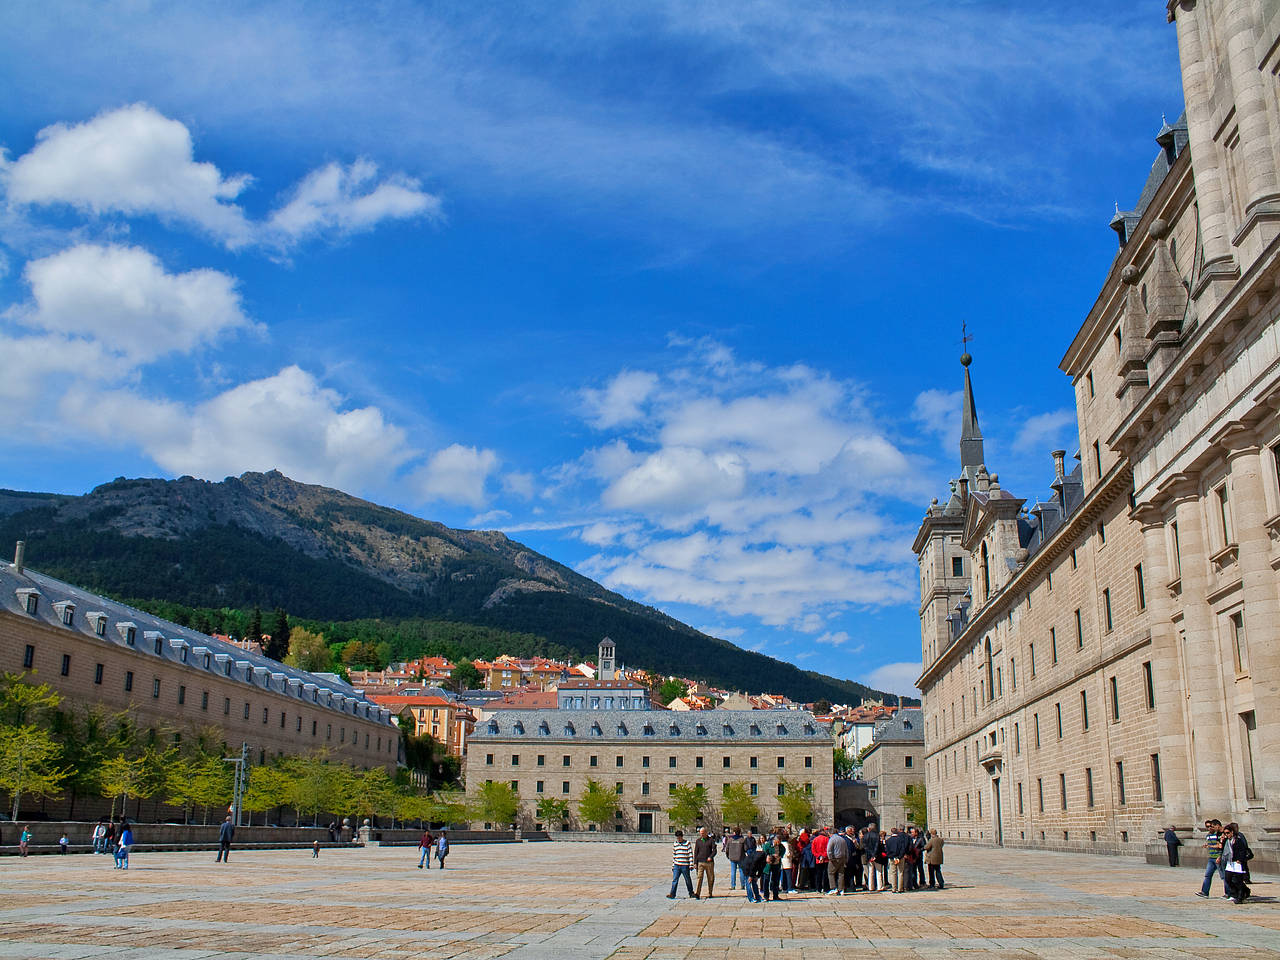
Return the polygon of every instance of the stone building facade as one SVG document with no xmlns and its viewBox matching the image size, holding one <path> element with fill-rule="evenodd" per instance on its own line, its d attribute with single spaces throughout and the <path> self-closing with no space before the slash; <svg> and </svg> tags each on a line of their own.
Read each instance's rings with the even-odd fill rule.
<svg viewBox="0 0 1280 960">
<path fill-rule="evenodd" d="M 335 758 L 367 769 L 378 765 L 394 771 L 401 746 L 394 713 L 369 701 L 339 679 L 300 671 L 25 568 L 17 563 L 0 565 L 0 672 L 26 675 L 32 682 L 47 683 L 63 697 L 63 709 L 101 708 L 106 713 L 128 711 L 135 726 L 167 742 L 179 742 L 212 732 L 234 752 L 247 742 L 253 762 L 324 748 Z"/>
<path fill-rule="evenodd" d="M 885 830 L 914 823 L 903 798 L 925 790 L 923 710 L 905 709 L 877 724 L 872 741 L 863 757 L 861 779 L 867 786 L 867 817 Z"/>
<path fill-rule="evenodd" d="M 812 792 L 816 822 L 828 821 L 833 811 L 833 742 L 830 733 L 806 711 L 708 711 L 678 715 L 663 711 L 612 711 L 510 710 L 496 712 L 474 729 L 466 759 L 466 789 L 473 797 L 486 780 L 511 783 L 520 798 L 522 824 L 537 827 L 536 803 L 546 795 L 569 801 L 571 824 L 577 821 L 576 805 L 590 778 L 617 791 L 622 806 L 614 827 L 617 832 L 666 833 L 671 827 L 664 812 L 676 785 L 704 785 L 712 811 L 707 823 L 718 824 L 718 804 L 726 783 L 745 783 L 760 809 L 761 820 L 753 826 L 763 828 L 781 823 L 778 796 L 783 780 Z"/>
<path fill-rule="evenodd" d="M 1188 834 L 1207 817 L 1237 820 L 1268 861 L 1280 834 L 1280 346 L 1280 7 L 1272 0 L 1172 0 L 1167 12 L 1177 31 L 1186 103 L 1186 117 L 1158 131 L 1158 153 L 1137 205 L 1112 219 L 1121 249 L 1061 365 L 1075 387 L 1080 461 L 1067 472 L 1064 451 L 1057 451 L 1050 494 L 1032 505 L 1004 490 L 985 464 L 966 355 L 960 472 L 946 502 L 930 505 L 914 545 L 920 564 L 924 706 L 930 819 L 953 839 L 1137 853 L 1165 825 Z"/>
</svg>

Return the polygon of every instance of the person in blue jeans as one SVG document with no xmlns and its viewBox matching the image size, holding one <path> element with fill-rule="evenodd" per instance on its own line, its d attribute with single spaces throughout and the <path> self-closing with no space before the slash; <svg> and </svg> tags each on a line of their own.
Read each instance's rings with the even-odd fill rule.
<svg viewBox="0 0 1280 960">
<path fill-rule="evenodd" d="M 764 850 L 764 842 L 763 837 L 753 845 L 751 852 L 745 855 L 742 868 L 745 876 L 746 899 L 750 902 L 762 902 L 760 882 L 763 875 L 766 858 Z"/>
<path fill-rule="evenodd" d="M 125 821 L 121 828 L 119 843 L 114 852 L 115 868 L 128 870 L 130 853 L 133 843 L 133 833 L 130 825 Z"/>
<path fill-rule="evenodd" d="M 1220 854 L 1222 850 L 1221 830 L 1222 826 L 1220 820 L 1215 819 L 1204 822 L 1206 834 L 1205 847 L 1208 858 L 1201 889 L 1196 895 L 1202 898 L 1209 898 L 1212 881 L 1215 872 L 1219 875 L 1225 891 L 1226 881 L 1224 872 L 1225 864 L 1221 862 Z"/>
<path fill-rule="evenodd" d="M 667 899 L 675 899 L 679 879 L 683 877 L 689 898 L 698 900 L 698 896 L 694 890 L 691 875 L 691 870 L 694 860 L 693 848 L 692 844 L 685 840 L 683 831 L 677 829 L 672 854 L 672 884 Z"/>
<path fill-rule="evenodd" d="M 739 828 L 735 826 L 730 834 L 726 834 L 722 843 L 722 850 L 730 864 L 730 890 L 737 890 L 738 880 L 740 876 L 745 890 L 746 885 L 746 878 L 741 867 L 741 862 L 745 852 L 744 840 Z"/>
<path fill-rule="evenodd" d="M 429 830 L 425 831 L 420 839 L 419 846 L 421 853 L 418 869 L 423 869 L 425 864 L 429 867 L 428 861 L 434 845 L 434 840 Z"/>
</svg>

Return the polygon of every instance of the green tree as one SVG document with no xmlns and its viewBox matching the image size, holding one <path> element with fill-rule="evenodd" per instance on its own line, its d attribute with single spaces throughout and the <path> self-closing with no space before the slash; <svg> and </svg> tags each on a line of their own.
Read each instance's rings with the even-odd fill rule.
<svg viewBox="0 0 1280 960">
<path fill-rule="evenodd" d="M 378 667 L 378 652 L 375 645 L 361 640 L 352 640 L 343 647 L 341 654 L 341 661 L 345 666 L 350 667 L 372 669 Z"/>
<path fill-rule="evenodd" d="M 263 634 L 262 625 L 262 612 L 259 606 L 255 604 L 252 610 L 244 638 L 249 641 L 256 641 L 260 642 Z"/>
<path fill-rule="evenodd" d="M 62 788 L 69 794 L 69 818 L 74 819 L 76 801 L 83 796 L 97 796 L 99 789 L 99 772 L 102 761 L 109 753 L 112 734 L 110 718 L 99 708 L 92 705 L 79 714 L 73 711 L 55 710 L 51 717 L 50 730 L 60 746 L 59 766 L 69 771 Z"/>
<path fill-rule="evenodd" d="M 673 793 L 674 802 L 667 808 L 668 818 L 673 826 L 684 828 L 690 828 L 702 820 L 708 808 L 708 800 L 706 788 L 700 785 L 690 786 L 681 784 L 676 786 Z"/>
<path fill-rule="evenodd" d="M 234 768 L 219 755 L 202 754 L 193 762 L 191 770 L 191 784 L 184 790 L 174 790 L 175 796 L 185 792 L 190 796 L 190 802 L 203 808 L 203 823 L 208 824 L 209 807 L 223 808 L 229 806 L 234 790 Z"/>
<path fill-rule="evenodd" d="M 829 714 L 832 708 L 831 702 L 826 699 L 820 699 L 813 704 L 812 711 L 816 716 L 825 716 Z"/>
<path fill-rule="evenodd" d="M 354 774 L 349 781 L 348 804 L 360 819 L 369 818 L 372 825 L 376 825 L 375 817 L 380 814 L 393 815 L 396 804 L 396 790 L 395 785 L 383 767 L 374 767 Z"/>
<path fill-rule="evenodd" d="M 61 751 L 59 745 L 47 730 L 32 724 L 15 725 L 3 724 L 0 728 L 0 788 L 9 794 L 11 799 L 11 819 L 18 820 L 21 797 L 25 794 L 36 797 L 50 797 L 59 794 L 68 771 L 57 766 Z"/>
<path fill-rule="evenodd" d="M 562 798 L 544 796 L 538 800 L 536 808 L 539 820 L 547 824 L 549 828 L 554 824 L 557 829 L 566 819 L 569 809 L 569 802 Z"/>
<path fill-rule="evenodd" d="M 287 613 L 283 607 L 277 607 L 274 612 L 270 632 L 270 639 L 266 646 L 265 655 L 280 662 L 287 656 L 291 637 L 291 629 Z"/>
<path fill-rule="evenodd" d="M 303 628 L 295 628 L 291 631 L 288 654 L 284 662 L 288 665 L 311 672 L 321 672 L 330 670 L 332 666 L 332 655 L 323 635 Z"/>
<path fill-rule="evenodd" d="M 679 680 L 673 678 L 666 681 L 659 686 L 656 693 L 657 700 L 664 706 L 668 705 L 674 699 L 684 696 L 688 689 L 686 685 Z"/>
<path fill-rule="evenodd" d="M 835 747 L 833 754 L 833 774 L 836 779 L 847 779 L 853 776 L 855 762 L 843 747 Z M 859 763 L 861 758 L 860 754 Z"/>
<path fill-rule="evenodd" d="M 123 754 L 118 754 L 103 761 L 100 778 L 102 796 L 112 798 L 111 816 L 115 816 L 115 804 L 118 799 L 122 801 L 122 813 L 127 813 L 127 804 L 130 797 L 139 795 L 138 791 L 146 789 L 147 774 L 145 757 L 129 757 Z"/>
<path fill-rule="evenodd" d="M 41 724 L 61 703 L 62 698 L 47 684 L 34 684 L 26 679 L 26 674 L 6 673 L 0 679 L 0 723 L 16 727 Z"/>
<path fill-rule="evenodd" d="M 614 820 L 620 805 L 619 797 L 613 789 L 609 789 L 594 779 L 588 779 L 583 792 L 578 801 L 577 806 L 579 815 L 584 822 L 597 824 L 602 831 L 605 826 Z"/>
<path fill-rule="evenodd" d="M 281 766 L 267 765 L 252 767 L 249 772 L 248 785 L 242 803 L 243 809 L 250 814 L 250 825 L 252 821 L 252 814 L 260 812 L 264 814 L 264 826 L 266 822 L 266 813 L 279 807 L 287 805 L 292 795 L 293 777 L 289 771 Z"/>
<path fill-rule="evenodd" d="M 760 818 L 760 811 L 746 784 L 741 782 L 725 784 L 720 806 L 722 819 L 726 826 L 735 825 L 746 827 L 756 824 Z"/>
<path fill-rule="evenodd" d="M 908 823 L 923 829 L 927 824 L 927 804 L 925 784 L 921 782 L 907 785 L 899 797 L 905 809 L 905 816 Z"/>
<path fill-rule="evenodd" d="M 813 823 L 814 811 L 811 793 L 803 789 L 799 784 L 783 779 L 781 783 L 783 791 L 778 800 L 779 807 L 784 819 L 787 823 L 802 827 Z"/>
<path fill-rule="evenodd" d="M 471 660 L 462 660 L 456 664 L 451 672 L 450 679 L 454 688 L 458 690 L 475 689 L 481 688 L 484 683 L 484 677 Z"/>
<path fill-rule="evenodd" d="M 514 822 L 519 811 L 519 798 L 508 782 L 490 782 L 481 785 L 478 796 L 478 813 L 483 821 L 504 825 Z"/>
</svg>

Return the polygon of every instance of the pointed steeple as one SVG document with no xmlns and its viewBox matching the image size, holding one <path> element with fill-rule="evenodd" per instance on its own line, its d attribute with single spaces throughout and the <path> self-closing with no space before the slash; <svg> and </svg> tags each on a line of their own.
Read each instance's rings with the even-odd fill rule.
<svg viewBox="0 0 1280 960">
<path fill-rule="evenodd" d="M 960 359 L 964 369 L 964 386 L 961 437 L 960 442 L 961 466 L 961 475 L 972 478 L 978 468 L 983 465 L 985 459 L 982 435 L 980 431 L 969 371 L 972 358 L 966 351 Z"/>
</svg>

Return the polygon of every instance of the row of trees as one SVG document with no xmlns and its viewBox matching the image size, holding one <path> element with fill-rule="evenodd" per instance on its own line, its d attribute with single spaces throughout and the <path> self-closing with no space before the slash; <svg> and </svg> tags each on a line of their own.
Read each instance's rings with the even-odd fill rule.
<svg viewBox="0 0 1280 960">
<path fill-rule="evenodd" d="M 18 819 L 23 800 L 67 797 L 73 818 L 77 801 L 88 796 L 111 799 L 111 812 L 140 818 L 142 803 L 151 800 L 155 816 L 163 803 L 181 810 L 186 823 L 196 814 L 206 823 L 212 809 L 219 818 L 232 800 L 234 771 L 224 757 L 228 751 L 216 726 L 196 731 L 185 739 L 172 730 L 141 729 L 129 713 L 110 714 L 91 708 L 80 712 L 63 709 L 62 698 L 46 684 L 31 684 L 22 674 L 0 676 L 0 791 L 8 795 L 12 819 Z M 282 758 L 250 768 L 243 806 L 250 816 L 291 810 L 296 822 L 326 814 L 425 822 L 461 822 L 472 814 L 459 792 L 442 790 L 430 794 L 419 785 L 433 782 L 427 772 L 438 766 L 434 745 L 425 738 L 408 738 L 419 775 L 404 770 L 394 778 L 383 768 L 364 770 L 333 760 L 324 752 Z"/>
<path fill-rule="evenodd" d="M 709 823 L 718 815 L 720 824 L 746 826 L 760 822 L 761 812 L 746 783 L 727 783 L 717 809 L 704 786 L 676 785 L 665 811 L 672 826 L 686 828 Z M 574 804 L 565 798 L 544 796 L 538 799 L 535 808 L 538 821 L 549 823 L 563 823 L 574 807 L 581 822 L 595 825 L 602 830 L 617 819 L 622 803 L 617 792 L 590 778 Z M 479 787 L 473 806 L 476 819 L 501 824 L 516 822 L 521 815 L 522 801 L 509 783 L 488 781 Z M 811 794 L 800 785 L 784 780 L 778 802 L 785 823 L 810 824 L 815 813 Z"/>
</svg>

